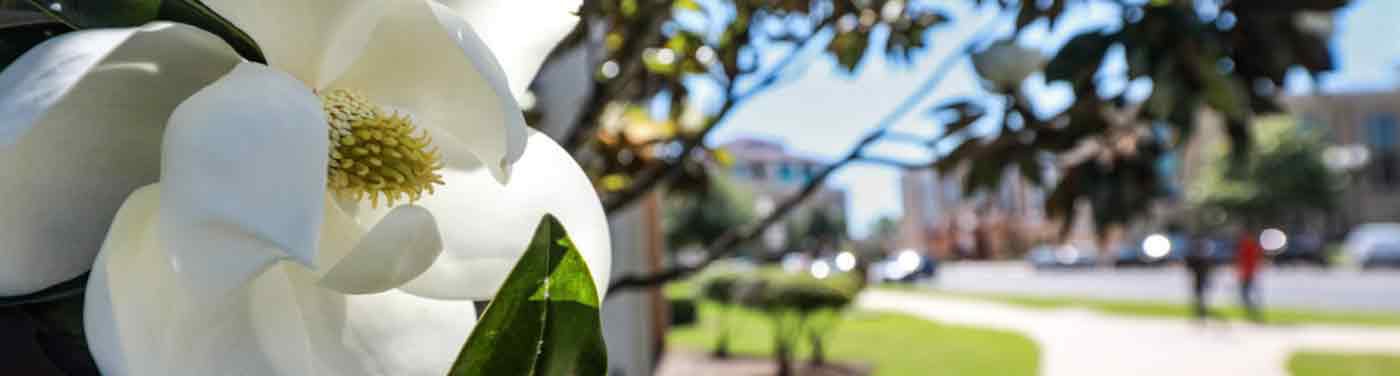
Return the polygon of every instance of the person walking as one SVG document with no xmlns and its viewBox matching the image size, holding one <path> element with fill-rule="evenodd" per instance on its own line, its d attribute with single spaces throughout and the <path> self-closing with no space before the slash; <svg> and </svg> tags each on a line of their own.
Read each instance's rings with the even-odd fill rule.
<svg viewBox="0 0 1400 376">
<path fill-rule="evenodd" d="M 1193 239 L 1191 244 L 1186 247 L 1185 264 L 1186 268 L 1191 275 L 1192 285 L 1192 292 L 1193 312 L 1196 319 L 1201 322 L 1214 316 L 1209 309 L 1206 301 L 1210 283 L 1212 264 L 1208 256 L 1209 240 L 1204 236 L 1198 236 Z"/>
<path fill-rule="evenodd" d="M 1255 285 L 1259 264 L 1263 251 L 1258 239 L 1258 233 L 1250 230 L 1250 227 L 1245 227 L 1239 236 L 1236 252 L 1236 267 L 1239 283 L 1241 301 L 1250 320 L 1256 322 L 1263 322 L 1263 318 L 1258 305 L 1257 296 L 1255 292 Z"/>
</svg>

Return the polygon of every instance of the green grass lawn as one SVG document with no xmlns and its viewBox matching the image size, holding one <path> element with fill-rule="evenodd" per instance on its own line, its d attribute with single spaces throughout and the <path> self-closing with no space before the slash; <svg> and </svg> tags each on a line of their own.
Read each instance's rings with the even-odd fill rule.
<svg viewBox="0 0 1400 376">
<path fill-rule="evenodd" d="M 1009 376 L 1038 374 L 1039 349 L 1030 339 L 1016 333 L 967 327 L 943 325 L 900 314 L 864 311 L 846 313 L 846 318 L 834 329 L 827 342 L 829 360 L 874 365 L 876 375 L 963 375 L 967 376 L 988 375 Z M 735 310 L 730 317 L 734 335 L 731 339 L 730 346 L 732 353 L 755 356 L 770 356 L 773 345 L 770 322 L 761 314 L 744 310 Z M 667 337 L 668 345 L 703 352 L 711 351 L 716 341 L 716 328 L 720 310 L 718 305 L 705 303 L 700 306 L 700 320 L 696 325 L 671 329 Z M 810 348 L 803 342 L 797 352 L 799 362 L 810 358 Z"/>
<path fill-rule="evenodd" d="M 981 375 L 1014 376 L 1039 374 L 1039 349 L 1033 341 L 1017 333 L 968 327 L 944 325 L 901 314 L 865 311 L 850 311 L 833 330 L 826 342 L 828 359 L 835 361 L 873 365 L 877 375 L 977 376 Z M 771 356 L 773 347 L 772 326 L 767 317 L 758 312 L 734 308 L 728 318 L 734 334 L 730 341 L 730 351 L 736 354 L 752 356 Z M 722 308 L 715 303 L 703 302 L 699 306 L 698 322 L 690 326 L 672 328 L 667 337 L 668 346 L 709 353 L 717 341 L 717 328 Z M 669 284 L 664 291 L 670 298 L 690 298 L 695 296 L 696 286 L 692 281 Z M 811 348 L 803 341 L 797 348 L 797 361 L 804 362 L 810 358 Z"/>
<path fill-rule="evenodd" d="M 1086 308 L 1110 314 L 1134 316 L 1175 318 L 1192 318 L 1192 313 L 1189 305 L 1173 303 L 1069 297 L 1050 297 L 981 293 L 946 292 L 917 288 L 893 286 L 881 288 L 904 292 L 917 292 L 945 298 L 967 299 L 991 301 L 1038 309 Z M 1266 307 L 1264 315 L 1267 322 L 1278 324 L 1325 324 L 1371 326 L 1400 326 L 1400 314 L 1389 313 L 1350 312 L 1270 308 Z M 1223 306 L 1218 305 L 1211 308 L 1219 315 L 1231 320 L 1241 320 L 1245 318 L 1244 310 L 1237 305 Z"/>
<path fill-rule="evenodd" d="M 1340 354 L 1306 351 L 1293 354 L 1288 361 L 1288 369 L 1291 375 L 1296 376 L 1383 376 L 1400 375 L 1400 356 L 1372 354 Z"/>
</svg>

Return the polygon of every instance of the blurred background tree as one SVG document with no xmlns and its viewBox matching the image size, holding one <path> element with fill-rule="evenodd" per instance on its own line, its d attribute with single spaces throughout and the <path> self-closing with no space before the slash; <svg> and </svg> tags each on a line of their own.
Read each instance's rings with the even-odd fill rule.
<svg viewBox="0 0 1400 376">
<path fill-rule="evenodd" d="M 650 190 L 667 185 L 674 194 L 701 185 L 708 161 L 718 158 L 704 143 L 706 135 L 723 124 L 737 106 L 796 75 L 815 58 L 830 58 L 855 75 L 865 57 L 879 52 L 904 63 L 922 57 L 919 52 L 933 43 L 967 44 L 949 62 L 971 61 L 987 84 L 988 96 L 945 104 L 931 111 L 940 133 L 932 139 L 908 140 L 931 148 L 937 157 L 927 162 L 868 157 L 863 147 L 893 137 L 887 124 L 918 106 L 937 81 L 937 75 L 888 117 L 874 123 L 869 138 L 853 141 L 852 155 L 831 165 L 834 170 L 851 161 L 870 161 L 907 169 L 935 168 L 945 172 L 963 168 L 967 195 L 994 188 L 1011 170 L 1050 190 L 1045 207 L 1052 217 L 1069 218 L 1077 205 L 1089 205 L 1100 230 L 1146 215 L 1155 203 L 1182 201 L 1162 160 L 1174 156 L 1190 141 L 1205 111 L 1221 116 L 1235 157 L 1243 160 L 1252 144 L 1250 127 L 1256 117 L 1281 112 L 1277 99 L 1289 70 L 1300 68 L 1314 76 L 1334 68 L 1328 45 L 1333 15 L 1347 0 L 1050 0 L 1046 1 L 966 0 L 1000 14 L 989 30 L 966 41 L 938 41 L 935 26 L 948 22 L 946 3 L 891 0 L 740 0 L 718 1 L 664 0 L 586 0 L 581 13 L 586 21 L 554 54 L 555 63 L 536 80 L 540 104 L 532 114 L 542 130 L 557 136 L 598 180 L 609 213 L 624 208 Z M 1068 7 L 1093 3 L 1118 9 L 1117 25 L 1080 32 L 1049 56 L 1020 44 L 1025 30 L 1041 24 L 1053 31 Z M 1073 101 L 1063 110 L 1044 108 L 1021 88 L 1028 75 L 1039 70 L 1047 83 L 1066 83 L 1072 88 Z M 706 243 L 713 257 L 723 256 L 777 221 L 763 215 Z M 646 276 L 625 276 L 617 288 L 651 285 L 694 271 L 694 266 Z M 571 68 L 588 78 L 574 94 L 558 99 L 558 80 L 545 79 Z M 1128 69 L 1119 72 L 1103 69 L 1109 59 L 1120 59 Z M 888 31 L 888 42 L 872 43 L 875 30 Z"/>
<path fill-rule="evenodd" d="M 1222 116 L 1235 159 L 1250 156 L 1251 126 L 1256 117 L 1283 112 L 1278 100 L 1290 69 L 1301 68 L 1313 77 L 1334 67 L 1328 44 L 1335 10 L 1349 3 L 1345 0 L 1208 0 L 1099 1 L 1091 0 L 1013 1 L 996 1 L 1006 12 L 1015 14 L 1015 36 L 1032 24 L 1047 23 L 1053 28 L 1068 5 L 1094 2 L 1114 5 L 1121 15 L 1120 26 L 1073 35 L 1047 62 L 1042 72 L 1047 83 L 1066 82 L 1073 88 L 1074 98 L 1066 110 L 1043 116 L 1018 85 L 991 87 L 1004 105 L 998 132 L 986 137 L 968 137 L 937 163 L 942 171 L 970 163 L 966 192 L 994 188 L 1006 169 L 1018 169 L 1030 182 L 1047 182 L 1038 162 L 1049 157 L 1062 172 L 1047 199 L 1047 209 L 1053 217 L 1068 218 L 1078 203 L 1090 204 L 1098 228 L 1121 224 L 1148 212 L 1153 203 L 1177 198 L 1161 160 L 1180 152 L 1190 141 L 1206 111 Z M 1126 72 L 1105 71 L 1105 62 L 1113 57 L 1124 60 Z M 1132 86 L 1150 87 L 1145 97 L 1133 97 Z M 1106 82 L 1129 82 L 1117 90 L 1107 90 Z"/>
<path fill-rule="evenodd" d="M 1322 218 L 1337 207 L 1337 198 L 1343 183 L 1323 160 L 1324 146 L 1320 136 L 1313 131 L 1301 128 L 1293 118 L 1279 116 L 1257 121 L 1253 131 L 1254 142 L 1249 155 L 1242 160 L 1229 158 L 1224 150 L 1216 150 L 1214 157 L 1189 194 L 1191 205 L 1198 210 L 1217 210 L 1231 217 L 1260 226 L 1284 226 L 1299 227 L 1310 213 Z"/>
</svg>

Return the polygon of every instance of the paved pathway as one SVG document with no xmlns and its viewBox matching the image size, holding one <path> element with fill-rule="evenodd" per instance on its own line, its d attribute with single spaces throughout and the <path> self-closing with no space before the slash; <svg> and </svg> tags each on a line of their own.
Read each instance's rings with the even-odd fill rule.
<svg viewBox="0 0 1400 376">
<path fill-rule="evenodd" d="M 959 262 L 940 265 L 938 278 L 931 282 L 931 286 L 944 291 L 992 293 L 1039 296 L 1053 296 L 1190 303 L 1190 274 L 1181 267 L 1125 268 L 1099 268 L 1069 271 L 1032 269 L 1025 261 L 1004 262 Z M 1400 279 L 1400 270 L 1357 271 L 1343 267 L 1324 269 L 1309 267 L 1279 267 L 1269 266 L 1261 269 L 1256 291 L 1266 306 L 1351 311 L 1400 312 Z M 1216 268 L 1209 295 L 1213 304 L 1238 304 L 1235 272 L 1231 267 Z"/>
<path fill-rule="evenodd" d="M 1041 346 L 1042 375 L 1051 376 L 1192 375 L 1197 376 L 1286 376 L 1286 359 L 1297 349 L 1321 349 L 1330 351 L 1400 353 L 1400 330 L 1333 326 L 1264 326 L 1235 323 L 1203 326 L 1187 320 L 1139 318 L 1108 315 L 1081 309 L 1051 310 L 1032 310 L 998 303 L 931 297 L 926 295 L 870 289 L 858 299 L 860 308 L 906 313 L 931 320 L 953 324 L 1004 329 L 1027 334 Z"/>
</svg>

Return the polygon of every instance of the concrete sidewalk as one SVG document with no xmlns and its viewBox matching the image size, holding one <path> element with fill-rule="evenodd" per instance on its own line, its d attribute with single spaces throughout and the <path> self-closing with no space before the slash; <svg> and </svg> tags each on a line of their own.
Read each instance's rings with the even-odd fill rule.
<svg viewBox="0 0 1400 376">
<path fill-rule="evenodd" d="M 1318 326 L 1264 326 L 1238 323 L 1201 325 L 1187 320 L 1142 318 L 1108 315 L 1086 310 L 1033 310 L 997 303 L 933 297 L 919 294 L 867 289 L 858 300 L 860 308 L 904 313 L 943 323 L 1011 330 L 1028 335 L 1040 345 L 1042 375 L 1051 376 L 1191 375 L 1198 376 L 1286 376 L 1286 362 L 1290 354 L 1299 349 L 1313 349 L 1341 352 L 1372 352 L 1400 354 L 1400 330 L 1362 327 Z"/>
</svg>

